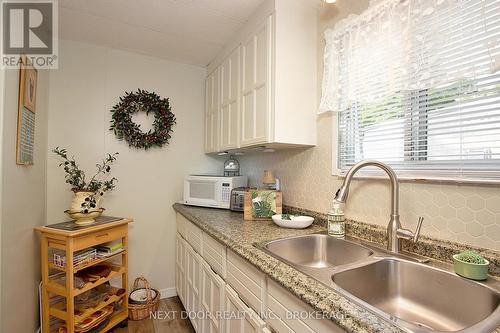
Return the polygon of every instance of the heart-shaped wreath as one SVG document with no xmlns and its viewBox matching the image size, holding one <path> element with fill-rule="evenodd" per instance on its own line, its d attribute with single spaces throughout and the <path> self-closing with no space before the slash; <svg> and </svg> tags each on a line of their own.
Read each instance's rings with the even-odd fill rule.
<svg viewBox="0 0 500 333">
<path fill-rule="evenodd" d="M 112 110 L 112 118 L 110 128 L 119 140 L 126 140 L 130 146 L 137 148 L 146 150 L 154 146 L 160 147 L 168 143 L 176 121 L 175 115 L 172 113 L 168 98 L 162 98 L 153 92 L 148 92 L 139 88 L 137 92 L 126 92 L 124 96 L 120 97 L 119 103 L 114 106 Z M 150 112 L 154 113 L 153 129 L 146 132 L 142 131 L 139 124 L 132 122 L 132 115 L 140 111 L 146 112 L 147 116 Z"/>
</svg>

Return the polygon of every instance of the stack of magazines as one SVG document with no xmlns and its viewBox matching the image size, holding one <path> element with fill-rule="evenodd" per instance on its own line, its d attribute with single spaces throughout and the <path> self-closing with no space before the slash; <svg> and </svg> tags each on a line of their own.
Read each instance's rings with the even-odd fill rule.
<svg viewBox="0 0 500 333">
<path fill-rule="evenodd" d="M 74 266 L 84 265 L 98 258 L 97 251 L 95 248 L 90 248 L 88 249 L 81 250 L 74 253 L 73 262 Z M 62 267 L 66 267 L 66 257 L 64 251 L 55 251 L 53 255 L 53 261 L 56 266 Z"/>
<path fill-rule="evenodd" d="M 119 241 L 115 242 L 109 243 L 99 245 L 94 247 L 97 252 L 97 255 L 99 258 L 106 257 L 114 255 L 123 251 L 123 243 Z"/>
</svg>

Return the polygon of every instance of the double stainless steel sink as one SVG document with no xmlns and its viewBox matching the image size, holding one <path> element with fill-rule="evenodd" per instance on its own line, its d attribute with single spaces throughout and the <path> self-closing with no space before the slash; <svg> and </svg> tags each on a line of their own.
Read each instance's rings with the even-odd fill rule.
<svg viewBox="0 0 500 333">
<path fill-rule="evenodd" d="M 462 278 L 444 269 L 437 268 L 421 262 L 416 258 L 391 253 L 369 244 L 361 244 L 355 241 L 336 239 L 323 234 L 312 234 L 271 241 L 265 243 L 260 246 L 263 250 L 284 261 L 342 294 L 354 302 L 412 332 L 459 332 L 489 333 L 500 325 L 500 282 L 493 279 L 483 283 L 476 282 Z"/>
<path fill-rule="evenodd" d="M 373 255 L 373 251 L 365 247 L 359 245 L 352 242 L 337 240 L 327 235 L 321 234 L 314 234 L 273 241 L 266 244 L 265 247 L 268 251 L 295 265 L 304 266 L 314 268 L 322 268 L 339 266 L 355 262 Z"/>
</svg>

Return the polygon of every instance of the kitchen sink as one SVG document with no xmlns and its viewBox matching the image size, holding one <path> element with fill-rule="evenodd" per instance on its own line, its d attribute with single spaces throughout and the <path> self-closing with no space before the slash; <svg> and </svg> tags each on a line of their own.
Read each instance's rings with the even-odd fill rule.
<svg viewBox="0 0 500 333">
<path fill-rule="evenodd" d="M 429 261 L 413 254 L 403 253 L 391 253 L 371 243 L 333 238 L 324 233 L 319 233 L 269 241 L 256 244 L 259 248 L 285 262 L 341 294 L 351 301 L 387 320 L 393 322 L 406 331 L 415 333 L 444 332 L 477 333 L 490 333 L 500 325 L 500 281 L 493 279 L 483 282 L 477 282 L 465 279 L 449 271 L 422 263 Z"/>
<path fill-rule="evenodd" d="M 389 315 L 404 320 L 414 332 L 442 331 L 448 332 L 466 329 L 467 332 L 490 332 L 497 327 L 500 314 L 500 296 L 499 292 L 485 285 L 467 280 L 445 271 L 414 262 L 391 258 L 385 258 L 374 262 L 335 273 L 332 277 L 334 283 L 343 290 L 364 303 Z"/>
<path fill-rule="evenodd" d="M 298 236 L 284 239 L 271 241 L 264 245 L 265 249 L 274 255 L 294 265 L 303 266 L 313 268 L 320 268 L 333 267 L 352 263 L 366 258 L 372 255 L 373 251 L 363 246 L 350 241 L 334 238 L 324 234 L 314 234 L 310 235 Z"/>
</svg>

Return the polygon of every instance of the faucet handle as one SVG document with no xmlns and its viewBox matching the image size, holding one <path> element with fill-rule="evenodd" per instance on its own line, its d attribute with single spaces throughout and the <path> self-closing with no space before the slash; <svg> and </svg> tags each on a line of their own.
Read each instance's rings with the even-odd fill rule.
<svg viewBox="0 0 500 333">
<path fill-rule="evenodd" d="M 417 242 L 419 238 L 422 224 L 423 224 L 424 219 L 425 218 L 421 216 L 418 221 L 416 229 L 414 234 L 413 241 L 413 242 Z"/>
</svg>

